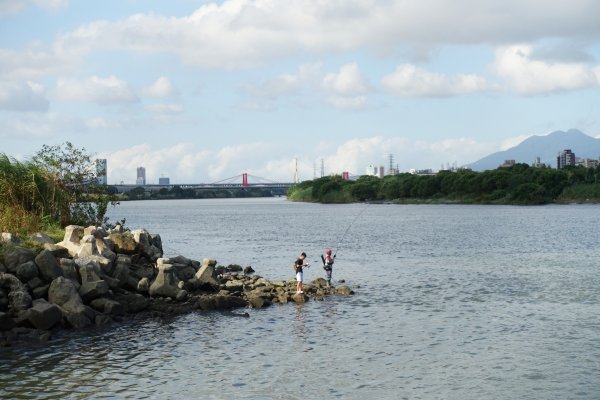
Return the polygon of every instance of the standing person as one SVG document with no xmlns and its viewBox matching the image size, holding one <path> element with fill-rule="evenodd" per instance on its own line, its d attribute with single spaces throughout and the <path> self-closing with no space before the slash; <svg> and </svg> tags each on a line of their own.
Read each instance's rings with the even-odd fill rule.
<svg viewBox="0 0 600 400">
<path fill-rule="evenodd" d="M 306 253 L 302 252 L 298 259 L 295 261 L 294 266 L 295 271 L 296 275 L 297 285 L 297 293 L 303 293 L 302 283 L 303 281 L 303 267 L 308 265 L 304 265 L 304 261 L 306 257 Z"/>
<path fill-rule="evenodd" d="M 331 255 L 332 251 L 329 248 L 325 250 L 326 256 L 321 255 L 321 256 L 323 263 L 323 267 L 326 273 L 326 279 L 329 287 L 331 287 L 332 271 L 332 269 L 336 255 Z"/>
</svg>

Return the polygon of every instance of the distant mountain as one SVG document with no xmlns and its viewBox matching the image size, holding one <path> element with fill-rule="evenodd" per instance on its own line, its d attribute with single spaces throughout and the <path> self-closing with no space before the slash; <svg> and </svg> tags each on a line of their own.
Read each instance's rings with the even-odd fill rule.
<svg viewBox="0 0 600 400">
<path fill-rule="evenodd" d="M 576 157 L 597 159 L 600 155 L 600 140 L 587 135 L 576 129 L 571 129 L 566 132 L 562 131 L 556 131 L 544 136 L 531 136 L 516 146 L 509 149 L 491 154 L 473 163 L 466 166 L 476 171 L 480 171 L 490 169 L 494 169 L 501 165 L 505 160 L 514 160 L 519 163 L 524 163 L 531 164 L 539 156 L 542 162 L 556 168 L 556 159 L 558 152 L 566 149 L 570 149 L 575 153 Z"/>
</svg>

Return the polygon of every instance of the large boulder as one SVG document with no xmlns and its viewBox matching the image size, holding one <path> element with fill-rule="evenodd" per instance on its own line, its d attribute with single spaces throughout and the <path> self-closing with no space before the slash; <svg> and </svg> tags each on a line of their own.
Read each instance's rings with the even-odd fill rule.
<svg viewBox="0 0 600 400">
<path fill-rule="evenodd" d="M 75 258 L 83 258 L 95 255 L 100 255 L 96 243 L 96 238 L 92 235 L 88 235 L 81 238 L 80 246 L 76 253 Z"/>
<path fill-rule="evenodd" d="M 27 319 L 36 329 L 47 330 L 59 323 L 62 319 L 62 313 L 60 309 L 57 305 L 48 303 L 45 299 L 38 299 L 33 302 L 33 306 L 27 312 Z"/>
<path fill-rule="evenodd" d="M 132 254 L 136 253 L 137 249 L 137 244 L 134 239 L 132 235 L 124 233 L 110 233 L 109 238 L 114 244 L 114 250 L 116 253 L 127 254 Z"/>
<path fill-rule="evenodd" d="M 49 302 L 58 305 L 62 310 L 65 317 L 71 326 L 75 328 L 82 328 L 91 325 L 95 316 L 93 310 L 90 311 L 84 304 L 73 282 L 69 279 L 60 276 L 51 283 L 48 293 L 48 298 Z"/>
<path fill-rule="evenodd" d="M 46 244 L 51 244 L 51 245 L 55 244 L 54 240 L 47 235 L 41 232 L 39 232 L 30 236 L 30 238 L 33 242 L 38 244 L 42 246 Z"/>
<path fill-rule="evenodd" d="M 340 286 L 335 289 L 335 293 L 339 295 L 347 296 L 348 295 L 353 295 L 354 293 L 354 291 L 350 288 L 347 286 Z"/>
<path fill-rule="evenodd" d="M 16 246 L 11 246 L 6 249 L 4 257 L 4 261 L 8 271 L 12 273 L 16 273 L 17 267 L 29 261 L 33 261 L 36 257 L 36 253 L 28 249 Z"/>
<path fill-rule="evenodd" d="M 48 250 L 44 250 L 39 253 L 35 259 L 35 262 L 39 268 L 40 274 L 43 280 L 50 282 L 60 276 L 64 276 L 62 270 L 53 254 Z"/>
<path fill-rule="evenodd" d="M 134 293 L 124 292 L 126 293 L 119 293 L 115 294 L 114 299 L 120 303 L 125 307 L 126 312 L 131 313 L 136 313 L 144 310 L 148 307 L 149 303 L 148 298 L 140 294 Z"/>
<path fill-rule="evenodd" d="M 150 234 L 150 241 L 152 245 L 156 247 L 159 251 L 161 255 L 161 258 L 164 252 L 163 249 L 161 236 L 158 234 Z"/>
<path fill-rule="evenodd" d="M 105 314 L 118 315 L 123 315 L 125 312 L 123 305 L 117 301 L 111 299 L 103 298 L 97 298 L 90 303 L 91 307 L 100 312 Z"/>
<path fill-rule="evenodd" d="M 123 254 L 119 254 L 116 260 L 116 263 L 112 273 L 112 277 L 116 279 L 119 283 L 119 286 L 122 287 L 128 284 L 130 279 L 131 257 Z"/>
<path fill-rule="evenodd" d="M 0 331 L 6 331 L 10 330 L 14 328 L 16 324 L 14 319 L 8 314 L 3 312 L 0 312 Z"/>
<path fill-rule="evenodd" d="M 168 264 L 172 266 L 174 273 L 177 279 L 181 281 L 187 281 L 193 278 L 196 270 L 193 266 L 193 261 L 182 256 L 178 256 L 174 258 L 159 258 L 156 260 L 158 268 L 159 267 L 164 264 Z"/>
<path fill-rule="evenodd" d="M 309 299 L 309 297 L 304 293 L 296 293 L 290 298 L 296 303 L 304 303 L 308 301 Z"/>
<path fill-rule="evenodd" d="M 173 266 L 169 264 L 162 264 L 158 266 L 158 273 L 156 278 L 149 288 L 149 295 L 153 297 L 169 297 L 173 299 L 177 299 L 182 291 L 177 285 L 177 283 L 173 269 Z"/>
<path fill-rule="evenodd" d="M 31 305 L 32 299 L 25 285 L 14 275 L 6 273 L 0 273 L 0 287 L 4 287 L 8 289 L 8 293 L 9 307 L 16 316 L 20 312 L 28 309 Z"/>
<path fill-rule="evenodd" d="M 98 266 L 101 270 L 100 273 L 101 275 L 108 274 L 112 273 L 113 269 L 113 264 L 111 260 L 107 258 L 97 254 L 95 255 L 86 256 L 82 257 L 78 257 L 74 259 L 75 263 L 80 267 L 91 264 Z"/>
<path fill-rule="evenodd" d="M 33 279 L 38 277 L 39 273 L 38 268 L 34 261 L 29 261 L 25 263 L 18 266 L 16 271 L 16 275 L 21 281 L 25 283 L 30 281 Z"/>
<path fill-rule="evenodd" d="M 108 294 L 109 290 L 109 284 L 100 277 L 98 269 L 100 269 L 91 263 L 79 267 L 79 271 L 82 283 L 79 292 L 84 301 L 88 302 Z"/>
<path fill-rule="evenodd" d="M 117 255 L 114 251 L 113 252 L 111 247 L 112 243 L 108 244 L 107 243 L 104 239 L 100 238 L 96 238 L 96 247 L 99 255 L 100 255 L 108 259 L 112 262 L 114 263 L 117 257 Z"/>
<path fill-rule="evenodd" d="M 84 233 L 84 228 L 80 226 L 74 225 L 70 225 L 65 228 L 65 234 L 63 240 L 56 245 L 66 248 L 72 257 L 76 255 L 80 247 L 80 238 Z"/>
</svg>

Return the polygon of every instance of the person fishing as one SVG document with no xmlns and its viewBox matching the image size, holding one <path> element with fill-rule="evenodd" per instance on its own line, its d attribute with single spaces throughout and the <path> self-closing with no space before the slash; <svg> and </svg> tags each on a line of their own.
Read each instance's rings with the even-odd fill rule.
<svg viewBox="0 0 600 400">
<path fill-rule="evenodd" d="M 303 278 L 303 267 L 308 267 L 308 264 L 304 264 L 304 261 L 307 256 L 305 252 L 302 252 L 298 259 L 294 262 L 294 266 L 297 284 L 297 294 L 300 293 L 304 293 L 303 290 L 302 286 Z"/>
<path fill-rule="evenodd" d="M 327 248 L 325 251 L 325 256 L 321 255 L 321 257 L 323 264 L 323 268 L 325 271 L 326 275 L 326 279 L 329 287 L 332 287 L 331 283 L 332 275 L 332 269 L 336 255 L 335 253 L 332 257 L 332 253 L 331 249 Z"/>
</svg>

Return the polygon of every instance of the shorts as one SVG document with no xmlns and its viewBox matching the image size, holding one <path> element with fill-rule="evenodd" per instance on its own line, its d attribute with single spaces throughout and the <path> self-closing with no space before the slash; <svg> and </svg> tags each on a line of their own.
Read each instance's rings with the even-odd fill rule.
<svg viewBox="0 0 600 400">
<path fill-rule="evenodd" d="M 297 272 L 296 275 L 296 279 L 298 282 L 302 282 L 303 280 L 303 272 Z"/>
</svg>

